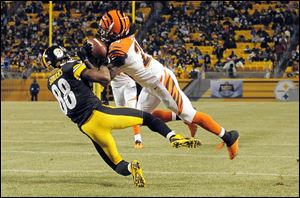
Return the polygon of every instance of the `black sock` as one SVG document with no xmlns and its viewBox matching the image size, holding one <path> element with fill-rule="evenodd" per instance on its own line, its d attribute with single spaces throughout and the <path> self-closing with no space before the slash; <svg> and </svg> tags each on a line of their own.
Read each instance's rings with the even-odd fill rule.
<svg viewBox="0 0 300 198">
<path fill-rule="evenodd" d="M 118 163 L 115 169 L 116 172 L 121 175 L 126 176 L 130 175 L 131 174 L 129 170 L 128 169 L 128 165 L 129 163 L 123 160 L 122 161 Z"/>
<path fill-rule="evenodd" d="M 167 137 L 167 134 L 172 131 L 162 120 L 158 118 L 153 116 L 152 114 L 145 112 L 143 112 L 143 124 L 141 125 L 145 125 L 148 126 L 149 129 L 155 132 L 157 132 L 162 135 L 162 136 Z"/>
<path fill-rule="evenodd" d="M 229 142 L 231 138 L 231 134 L 226 131 L 225 132 L 223 136 L 224 137 L 221 137 L 224 142 L 227 143 Z"/>
</svg>

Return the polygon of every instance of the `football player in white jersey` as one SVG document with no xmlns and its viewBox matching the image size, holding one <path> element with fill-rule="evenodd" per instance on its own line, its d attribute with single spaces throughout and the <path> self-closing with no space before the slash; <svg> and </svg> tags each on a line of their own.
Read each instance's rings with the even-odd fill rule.
<svg viewBox="0 0 300 198">
<path fill-rule="evenodd" d="M 134 80 L 124 73 L 120 73 L 111 81 L 111 85 L 114 98 L 114 99 L 116 106 L 124 106 L 132 108 L 137 108 L 137 90 L 136 83 Z M 142 142 L 142 140 L 139 126 L 135 126 L 133 127 L 134 139 L 134 148 L 139 149 L 143 148 L 144 146 Z"/>
<path fill-rule="evenodd" d="M 137 108 L 148 112 L 152 112 L 158 106 L 161 101 L 165 104 L 167 108 L 176 113 L 184 122 L 196 124 L 216 135 L 220 137 L 223 141 L 222 145 L 226 144 L 229 153 L 229 157 L 232 161 L 238 153 L 238 144 L 239 134 L 236 130 L 227 131 L 216 122 L 212 117 L 205 113 L 197 111 L 194 109 L 189 99 L 180 88 L 177 80 L 173 72 L 152 57 L 148 54 L 144 52 L 136 40 L 134 34 L 136 29 L 134 25 L 131 25 L 129 18 L 122 11 L 116 10 L 112 10 L 105 13 L 102 17 L 99 24 L 99 34 L 102 40 L 103 40 L 110 44 L 108 48 L 108 65 L 111 70 L 115 70 L 115 72 L 123 72 L 131 77 L 143 87 L 139 97 Z"/>
</svg>

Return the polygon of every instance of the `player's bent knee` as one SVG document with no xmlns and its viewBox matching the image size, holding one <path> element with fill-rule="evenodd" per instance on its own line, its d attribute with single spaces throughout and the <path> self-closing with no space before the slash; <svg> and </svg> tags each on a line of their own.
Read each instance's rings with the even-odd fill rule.
<svg viewBox="0 0 300 198">
<path fill-rule="evenodd" d="M 128 165 L 129 163 L 123 160 L 120 162 L 119 162 L 114 170 L 119 174 L 125 176 L 127 176 L 131 174 L 129 170 L 128 169 Z"/>
<path fill-rule="evenodd" d="M 149 126 L 152 122 L 154 119 L 158 119 L 151 114 L 147 112 L 143 112 L 143 124 L 141 125 L 145 125 Z"/>
</svg>

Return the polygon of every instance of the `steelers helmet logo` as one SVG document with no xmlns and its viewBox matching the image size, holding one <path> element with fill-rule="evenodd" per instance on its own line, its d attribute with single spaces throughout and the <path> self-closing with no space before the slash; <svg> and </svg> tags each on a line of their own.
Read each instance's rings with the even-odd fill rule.
<svg viewBox="0 0 300 198">
<path fill-rule="evenodd" d="M 53 52 L 54 54 L 58 59 L 63 57 L 64 55 L 64 53 L 62 49 L 58 48 L 56 48 L 56 50 L 55 48 Z"/>
</svg>

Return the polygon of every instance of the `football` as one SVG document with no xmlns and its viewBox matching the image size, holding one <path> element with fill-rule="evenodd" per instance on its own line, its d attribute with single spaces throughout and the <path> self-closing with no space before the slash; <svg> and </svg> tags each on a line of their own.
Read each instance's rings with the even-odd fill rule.
<svg viewBox="0 0 300 198">
<path fill-rule="evenodd" d="M 107 53 L 107 47 L 104 42 L 103 42 L 99 39 L 95 38 L 91 38 L 86 41 L 92 45 L 91 53 L 92 51 L 92 56 L 95 58 L 102 59 L 106 57 Z"/>
</svg>

